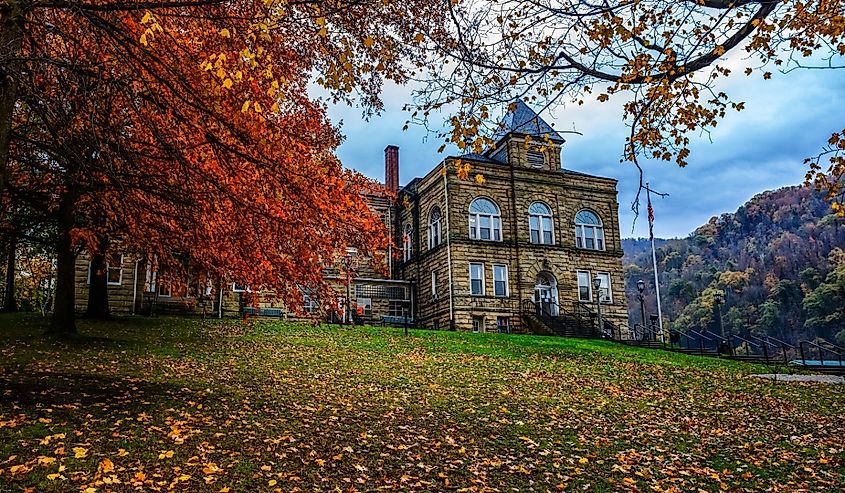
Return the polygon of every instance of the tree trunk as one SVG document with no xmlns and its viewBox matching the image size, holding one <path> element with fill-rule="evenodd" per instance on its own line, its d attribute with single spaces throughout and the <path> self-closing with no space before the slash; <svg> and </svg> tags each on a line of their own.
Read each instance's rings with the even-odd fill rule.
<svg viewBox="0 0 845 493">
<path fill-rule="evenodd" d="M 18 311 L 15 295 L 15 276 L 16 260 L 17 238 L 11 236 L 8 242 L 7 262 L 6 271 L 6 279 L 2 311 L 7 313 L 16 312 Z"/>
<path fill-rule="evenodd" d="M 14 60 L 0 65 L 0 197 L 4 193 L 7 185 L 9 149 L 11 137 L 13 115 L 18 95 L 18 70 L 19 62 L 15 61 L 20 55 L 23 34 L 22 25 L 23 18 L 18 1 L 6 1 L 0 8 L 0 61 Z"/>
<path fill-rule="evenodd" d="M 106 319 L 110 318 L 109 304 L 108 299 L 108 273 L 106 255 L 108 244 L 108 239 L 100 239 L 98 247 L 98 251 L 93 254 L 90 267 L 90 278 L 87 309 L 85 314 L 85 318 Z"/>
<path fill-rule="evenodd" d="M 71 233 L 74 222 L 74 215 L 75 197 L 66 196 L 61 199 L 58 214 L 58 236 L 56 245 L 57 259 L 57 265 L 56 282 L 54 298 L 54 309 L 49 329 L 51 333 L 61 335 L 71 335 L 77 332 L 75 321 L 75 265 L 76 255 L 73 248 Z"/>
</svg>

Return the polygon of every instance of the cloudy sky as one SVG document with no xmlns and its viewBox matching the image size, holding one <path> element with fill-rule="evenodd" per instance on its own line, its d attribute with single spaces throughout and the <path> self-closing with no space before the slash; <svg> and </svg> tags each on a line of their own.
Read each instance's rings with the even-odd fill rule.
<svg viewBox="0 0 845 493">
<path fill-rule="evenodd" d="M 653 198 L 656 218 L 655 235 L 662 237 L 685 236 L 712 216 L 734 211 L 752 196 L 762 191 L 802 182 L 806 170 L 802 159 L 817 154 L 832 133 L 845 125 L 845 77 L 842 71 L 798 71 L 787 74 L 776 74 L 766 82 L 757 74 L 747 77 L 737 71 L 719 87 L 737 101 L 745 101 L 746 110 L 730 113 L 709 135 L 695 136 L 689 166 L 683 170 L 670 163 L 652 162 L 645 164 L 646 178 L 653 188 L 669 194 L 666 198 Z M 331 105 L 329 113 L 334 122 L 341 122 L 346 139 L 337 152 L 344 164 L 383 182 L 383 149 L 391 144 L 400 146 L 400 180 L 402 184 L 424 174 L 449 154 L 457 154 L 453 147 L 438 155 L 439 139 L 418 126 L 402 132 L 407 116 L 400 108 L 410 100 L 410 88 L 390 86 L 384 92 L 385 111 L 368 121 L 362 120 L 360 109 Z M 635 223 L 631 205 L 637 189 L 637 174 L 632 165 L 619 162 L 627 129 L 621 119 L 622 98 L 618 96 L 606 103 L 591 102 L 582 106 L 569 105 L 541 115 L 558 130 L 577 130 L 584 135 L 569 135 L 562 154 L 565 168 L 619 179 L 620 218 L 624 236 L 648 236 L 648 228 L 644 216 Z M 433 123 L 439 124 L 446 116 L 433 115 Z"/>
</svg>

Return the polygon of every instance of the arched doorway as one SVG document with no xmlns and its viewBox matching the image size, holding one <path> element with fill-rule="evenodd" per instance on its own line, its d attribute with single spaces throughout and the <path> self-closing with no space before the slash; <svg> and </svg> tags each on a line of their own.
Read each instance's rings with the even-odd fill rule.
<svg viewBox="0 0 845 493">
<path fill-rule="evenodd" d="M 536 278 L 534 296 L 534 301 L 536 305 L 541 312 L 555 316 L 559 316 L 557 283 L 554 276 L 548 272 L 540 272 Z"/>
</svg>

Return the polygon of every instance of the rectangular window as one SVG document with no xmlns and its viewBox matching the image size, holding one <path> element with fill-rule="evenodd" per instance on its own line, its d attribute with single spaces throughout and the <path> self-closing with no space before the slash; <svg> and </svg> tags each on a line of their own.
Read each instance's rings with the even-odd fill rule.
<svg viewBox="0 0 845 493">
<path fill-rule="evenodd" d="M 313 298 L 307 294 L 303 294 L 303 311 L 306 313 L 311 314 L 315 313 L 318 307 L 317 300 Z"/>
<path fill-rule="evenodd" d="M 589 271 L 577 271 L 578 297 L 579 301 L 584 302 L 592 302 L 592 289 L 590 275 Z"/>
<path fill-rule="evenodd" d="M 499 217 L 494 217 L 493 220 L 493 239 L 496 241 L 501 241 L 501 221 Z"/>
<path fill-rule="evenodd" d="M 469 274 L 470 272 L 470 294 L 474 296 L 484 296 L 484 263 L 470 263 Z"/>
<path fill-rule="evenodd" d="M 396 316 L 400 317 L 405 315 L 405 302 L 402 300 L 389 300 L 388 311 L 388 315 L 392 316 Z"/>
<path fill-rule="evenodd" d="M 157 291 L 156 290 L 157 272 L 152 270 L 152 265 L 148 262 L 147 264 L 145 282 L 145 291 L 149 293 L 153 293 Z"/>
<path fill-rule="evenodd" d="M 472 331 L 476 333 L 480 332 L 484 332 L 484 318 L 479 316 L 473 316 L 472 319 Z"/>
<path fill-rule="evenodd" d="M 535 243 L 535 244 L 540 242 L 540 224 L 539 217 L 533 215 L 529 217 L 530 235 L 530 239 L 531 243 Z"/>
<path fill-rule="evenodd" d="M 553 244 L 552 229 L 552 221 L 550 217 L 543 217 L 542 220 L 543 229 L 542 227 L 543 241 L 544 244 Z"/>
<path fill-rule="evenodd" d="M 606 272 L 598 272 L 597 277 L 601 280 L 600 289 L 600 299 L 602 303 L 612 303 L 612 296 L 610 278 L 610 274 Z"/>
<path fill-rule="evenodd" d="M 163 298 L 168 298 L 172 297 L 172 293 L 170 284 L 166 282 L 159 282 L 158 284 L 157 293 L 158 297 Z"/>
<path fill-rule="evenodd" d="M 510 332 L 509 317 L 497 317 L 497 331 L 500 333 L 505 333 L 509 334 Z"/>
<path fill-rule="evenodd" d="M 596 249 L 595 244 L 595 239 L 594 237 L 595 233 L 595 229 L 591 227 L 586 227 L 588 228 L 584 228 L 584 233 L 585 249 Z"/>
<path fill-rule="evenodd" d="M 605 249 L 604 242 L 604 238 L 603 229 L 597 228 L 596 231 L 596 235 L 597 249 L 599 250 L 603 250 Z"/>
<path fill-rule="evenodd" d="M 474 215 L 470 215 L 469 220 L 470 238 L 473 239 L 477 239 L 477 226 L 476 222 L 477 220 L 477 216 L 473 214 Z"/>
<path fill-rule="evenodd" d="M 232 286 L 232 291 L 237 293 L 246 292 L 249 290 L 247 286 L 236 282 L 234 282 Z"/>
<path fill-rule="evenodd" d="M 122 281 L 122 275 L 123 255 L 117 254 L 119 255 L 111 255 L 106 259 L 107 273 L 107 285 L 121 285 Z"/>
<path fill-rule="evenodd" d="M 579 248 L 584 248 L 582 239 L 583 237 L 583 230 L 582 226 L 576 226 L 575 230 L 576 238 L 576 247 Z"/>
<path fill-rule="evenodd" d="M 494 290 L 494 295 L 500 297 L 508 297 L 508 286 L 507 265 L 493 264 Z"/>
<path fill-rule="evenodd" d="M 479 222 L 480 226 L 479 231 L 480 239 L 485 240 L 491 240 L 491 216 L 479 216 Z"/>
<path fill-rule="evenodd" d="M 433 270 L 431 272 L 431 287 L 432 299 L 438 299 L 437 278 L 437 272 Z"/>
</svg>

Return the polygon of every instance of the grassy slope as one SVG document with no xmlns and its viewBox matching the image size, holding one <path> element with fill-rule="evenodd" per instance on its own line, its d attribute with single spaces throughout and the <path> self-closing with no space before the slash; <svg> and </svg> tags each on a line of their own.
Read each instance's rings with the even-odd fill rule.
<svg viewBox="0 0 845 493">
<path fill-rule="evenodd" d="M 248 327 L 236 321 L 161 319 L 121 319 L 108 323 L 82 323 L 84 339 L 71 342 L 51 341 L 39 335 L 44 322 L 30 316 L 2 316 L 0 328 L 0 491 L 34 488 L 38 491 L 178 490 L 182 491 L 373 490 L 378 488 L 404 490 L 537 491 L 584 488 L 592 491 L 645 490 L 782 490 L 810 489 L 836 491 L 845 481 L 845 387 L 779 384 L 748 379 L 747 374 L 762 369 L 740 364 L 623 347 L 611 343 L 522 336 L 414 331 L 406 339 L 398 329 L 317 327 L 267 322 Z"/>
</svg>

